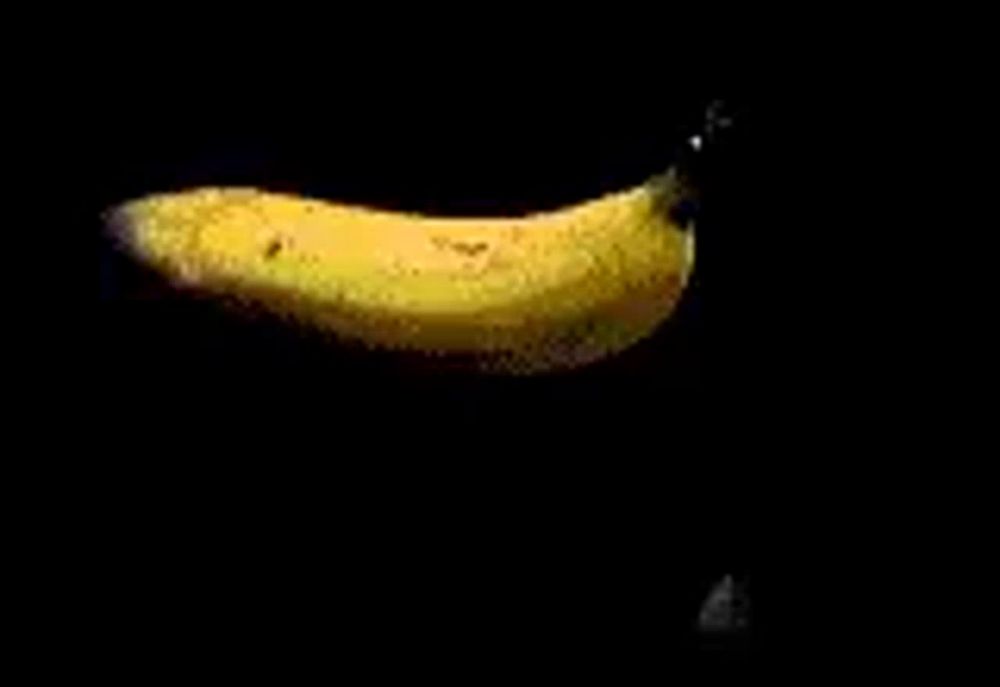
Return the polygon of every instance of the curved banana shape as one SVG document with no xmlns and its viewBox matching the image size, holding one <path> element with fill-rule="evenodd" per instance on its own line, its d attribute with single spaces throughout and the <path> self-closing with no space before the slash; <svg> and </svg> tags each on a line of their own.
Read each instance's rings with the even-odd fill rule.
<svg viewBox="0 0 1000 687">
<path fill-rule="evenodd" d="M 239 299 L 366 346 L 418 352 L 486 371 L 521 374 L 582 365 L 628 347 L 653 331 L 674 309 L 693 266 L 693 229 L 674 220 L 672 210 L 688 193 L 676 174 L 667 172 L 635 188 L 562 209 L 520 217 L 468 218 L 432 217 L 337 204 L 248 188 L 208 188 L 145 197 L 119 206 L 107 214 L 108 225 L 134 254 L 181 286 Z"/>
</svg>

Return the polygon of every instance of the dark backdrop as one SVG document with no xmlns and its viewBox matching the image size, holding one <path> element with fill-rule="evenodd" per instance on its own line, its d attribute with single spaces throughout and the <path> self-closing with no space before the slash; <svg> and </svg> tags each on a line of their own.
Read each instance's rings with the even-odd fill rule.
<svg viewBox="0 0 1000 687">
<path fill-rule="evenodd" d="M 685 163 L 702 189 L 697 271 L 676 316 L 649 340 L 616 358 L 584 370 L 525 380 L 433 376 L 314 341 L 272 323 L 237 321 L 209 304 L 181 296 L 107 245 L 95 226 L 99 272 L 94 401 L 106 450 L 90 459 L 86 474 L 102 485 L 91 505 L 102 516 L 91 554 L 98 569 L 112 559 L 111 585 L 128 598 L 119 620 L 126 627 L 155 627 L 178 652 L 244 652 L 249 645 L 363 654 L 377 665 L 415 666 L 428 661 L 493 670 L 545 658 L 547 670 L 659 675 L 698 644 L 691 625 L 709 584 L 726 573 L 758 575 L 758 590 L 766 590 L 775 477 L 768 450 L 775 423 L 777 315 L 766 307 L 773 238 L 763 233 L 761 193 L 771 176 L 752 102 L 737 95 L 579 69 L 544 76 L 502 65 L 448 77 L 426 65 L 397 70 L 389 80 L 346 68 L 329 80 L 279 67 L 202 70 L 172 61 L 145 70 L 95 114 L 90 132 L 100 151 L 94 174 L 93 212 L 144 193 L 208 184 L 246 184 L 344 201 L 446 214 L 522 212 L 571 203 L 634 184 L 678 161 L 686 138 L 701 131 L 709 98 L 721 95 L 736 125 Z M 140 655 L 153 645 L 138 639 Z"/>
</svg>

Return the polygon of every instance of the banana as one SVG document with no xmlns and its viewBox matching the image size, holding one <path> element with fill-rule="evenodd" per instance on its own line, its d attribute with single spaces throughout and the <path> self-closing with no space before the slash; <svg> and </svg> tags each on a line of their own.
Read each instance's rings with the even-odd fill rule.
<svg viewBox="0 0 1000 687">
<path fill-rule="evenodd" d="M 114 207 L 105 214 L 106 226 L 133 254 L 178 285 L 268 310 L 319 330 L 369 347 L 423 353 L 445 362 L 488 372 L 526 374 L 585 365 L 627 348 L 653 332 L 674 311 L 694 265 L 694 228 L 675 219 L 672 210 L 690 191 L 676 172 L 670 171 L 633 188 L 563 208 L 517 217 L 434 217 L 341 204 L 244 187 L 203 188 L 145 196 Z"/>
</svg>

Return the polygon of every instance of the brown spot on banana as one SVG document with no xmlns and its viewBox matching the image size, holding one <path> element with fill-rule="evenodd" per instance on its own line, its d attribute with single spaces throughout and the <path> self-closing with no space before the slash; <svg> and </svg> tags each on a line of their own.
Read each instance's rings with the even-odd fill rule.
<svg viewBox="0 0 1000 687">
<path fill-rule="evenodd" d="M 451 240 L 443 237 L 433 237 L 432 241 L 439 249 L 446 250 L 451 250 L 470 257 L 473 257 L 489 248 L 489 246 L 486 242 L 482 241 L 471 243 Z"/>
<path fill-rule="evenodd" d="M 265 259 L 270 259 L 275 257 L 282 249 L 282 242 L 278 239 L 273 239 L 266 246 L 263 254 Z"/>
</svg>

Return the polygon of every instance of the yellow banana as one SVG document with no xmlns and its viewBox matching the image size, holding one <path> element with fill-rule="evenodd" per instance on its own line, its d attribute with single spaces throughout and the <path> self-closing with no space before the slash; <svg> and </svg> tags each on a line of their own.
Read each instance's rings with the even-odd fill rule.
<svg viewBox="0 0 1000 687">
<path fill-rule="evenodd" d="M 668 171 L 636 187 L 565 208 L 519 217 L 460 218 L 434 217 L 346 205 L 247 188 L 207 188 L 143 197 L 113 208 L 106 216 L 109 226 L 134 254 L 181 286 L 232 297 L 366 346 L 418 352 L 485 371 L 527 373 L 580 366 L 621 350 L 650 334 L 674 309 L 693 267 L 693 227 L 680 225 L 671 211 L 688 193 L 677 174 Z"/>
</svg>

